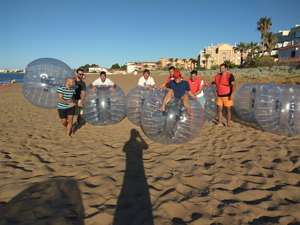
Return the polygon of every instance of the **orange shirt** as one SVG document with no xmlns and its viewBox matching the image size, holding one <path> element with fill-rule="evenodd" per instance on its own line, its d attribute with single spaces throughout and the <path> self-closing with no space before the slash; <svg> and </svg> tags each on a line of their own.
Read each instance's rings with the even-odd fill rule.
<svg viewBox="0 0 300 225">
<path fill-rule="evenodd" d="M 196 82 L 192 82 L 192 80 L 190 79 L 188 79 L 189 84 L 191 89 L 191 91 L 193 94 L 197 92 L 199 90 L 202 80 L 201 78 L 197 77 L 198 78 L 194 81 Z"/>
</svg>

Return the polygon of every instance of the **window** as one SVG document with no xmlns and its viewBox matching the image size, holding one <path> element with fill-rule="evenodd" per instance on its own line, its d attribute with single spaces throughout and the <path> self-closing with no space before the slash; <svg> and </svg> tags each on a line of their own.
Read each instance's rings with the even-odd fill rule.
<svg viewBox="0 0 300 225">
<path fill-rule="evenodd" d="M 226 54 L 224 52 L 223 57 L 223 62 L 226 61 Z"/>
<path fill-rule="evenodd" d="M 291 54 L 291 58 L 295 58 L 295 51 L 292 51 Z"/>
<path fill-rule="evenodd" d="M 297 31 L 295 36 L 297 37 L 295 38 L 299 38 L 300 36 L 300 31 Z"/>
</svg>

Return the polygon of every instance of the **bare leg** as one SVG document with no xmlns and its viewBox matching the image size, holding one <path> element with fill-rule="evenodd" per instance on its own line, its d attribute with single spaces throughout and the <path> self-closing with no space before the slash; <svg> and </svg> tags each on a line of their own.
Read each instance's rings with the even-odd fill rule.
<svg viewBox="0 0 300 225">
<path fill-rule="evenodd" d="M 183 104 L 185 108 L 187 113 L 186 114 L 187 118 L 189 116 L 193 116 L 191 112 L 190 114 L 190 106 L 189 97 L 187 93 L 183 95 L 182 98 Z"/>
<path fill-rule="evenodd" d="M 75 116 L 71 115 L 68 115 L 67 130 L 66 136 L 69 137 L 70 137 L 71 129 L 72 129 L 73 117 Z"/>
<path fill-rule="evenodd" d="M 84 115 L 80 114 L 77 116 L 77 125 L 79 125 L 83 116 Z"/>
<path fill-rule="evenodd" d="M 65 119 L 61 119 L 62 124 L 66 127 L 67 127 L 67 118 L 63 118 Z"/>
<path fill-rule="evenodd" d="M 164 98 L 164 100 L 162 106 L 157 110 L 164 111 L 165 111 L 165 107 L 169 101 L 170 102 L 174 97 L 174 93 L 172 89 L 169 89 L 167 93 Z"/>
<path fill-rule="evenodd" d="M 218 122 L 219 122 L 217 126 L 222 126 L 222 114 L 223 106 L 221 105 L 216 106 L 218 107 Z"/>
<path fill-rule="evenodd" d="M 231 106 L 225 106 L 226 110 L 227 118 L 227 126 L 230 127 L 231 113 Z"/>
</svg>

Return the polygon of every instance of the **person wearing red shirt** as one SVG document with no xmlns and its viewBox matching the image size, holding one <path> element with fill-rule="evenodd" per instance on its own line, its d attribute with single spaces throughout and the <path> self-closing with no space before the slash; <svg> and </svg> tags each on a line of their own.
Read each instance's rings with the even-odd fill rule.
<svg viewBox="0 0 300 225">
<path fill-rule="evenodd" d="M 230 73 L 226 72 L 227 68 L 227 64 L 221 64 L 220 67 L 220 73 L 215 76 L 214 81 L 213 83 L 216 85 L 218 98 L 216 103 L 218 107 L 218 125 L 216 126 L 223 126 L 222 121 L 222 112 L 223 106 L 225 106 L 227 115 L 227 126 L 230 127 L 231 111 L 231 106 L 233 106 L 234 93 L 236 85 L 235 86 L 235 81 L 234 76 Z"/>
<path fill-rule="evenodd" d="M 205 108 L 205 103 L 203 91 L 203 87 L 205 83 L 202 79 L 197 76 L 197 72 L 196 70 L 192 70 L 190 74 L 190 79 L 188 79 L 188 82 L 190 86 L 191 91 L 200 101 L 200 105 L 201 103 L 202 108 Z"/>
</svg>

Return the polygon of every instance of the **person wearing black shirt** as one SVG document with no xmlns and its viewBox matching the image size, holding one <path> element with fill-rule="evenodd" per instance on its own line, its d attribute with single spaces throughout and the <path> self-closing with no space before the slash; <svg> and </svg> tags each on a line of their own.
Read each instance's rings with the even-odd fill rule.
<svg viewBox="0 0 300 225">
<path fill-rule="evenodd" d="M 86 87 L 86 85 L 84 81 L 82 81 L 82 79 L 84 75 L 84 73 L 82 69 L 77 69 L 76 74 L 75 89 L 75 94 L 74 96 L 76 105 L 75 108 L 75 115 L 77 115 L 77 125 L 79 125 L 82 119 L 83 115 L 83 110 L 82 108 L 85 97 Z"/>
</svg>

